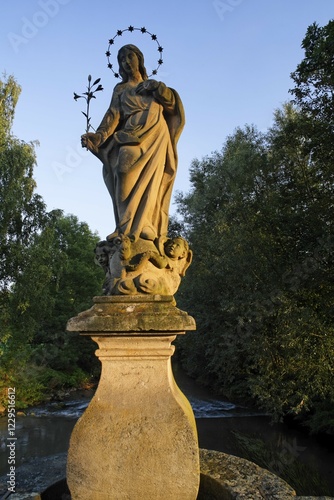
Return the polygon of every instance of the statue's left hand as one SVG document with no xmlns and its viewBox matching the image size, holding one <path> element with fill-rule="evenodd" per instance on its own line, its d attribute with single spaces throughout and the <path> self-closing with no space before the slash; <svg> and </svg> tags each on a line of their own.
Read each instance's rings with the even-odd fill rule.
<svg viewBox="0 0 334 500">
<path fill-rule="evenodd" d="M 158 88 L 160 82 L 159 82 L 155 80 L 145 80 L 137 85 L 136 89 L 136 93 L 141 94 L 145 94 L 153 92 Z"/>
</svg>

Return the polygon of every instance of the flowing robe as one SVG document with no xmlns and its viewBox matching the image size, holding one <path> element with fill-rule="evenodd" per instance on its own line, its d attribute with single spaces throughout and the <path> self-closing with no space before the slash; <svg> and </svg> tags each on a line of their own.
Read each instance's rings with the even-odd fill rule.
<svg viewBox="0 0 334 500">
<path fill-rule="evenodd" d="M 151 240 L 166 236 L 167 232 L 169 207 L 177 166 L 177 154 L 176 145 L 184 125 L 184 113 L 182 103 L 176 91 L 159 82 L 158 88 L 152 92 L 141 95 L 136 93 L 136 87 L 127 83 L 121 83 L 115 87 L 110 106 L 96 132 L 102 136 L 101 144 L 94 153 L 103 162 L 103 177 L 113 202 L 116 225 L 115 235 L 122 234 L 136 240 L 140 238 Z"/>
</svg>

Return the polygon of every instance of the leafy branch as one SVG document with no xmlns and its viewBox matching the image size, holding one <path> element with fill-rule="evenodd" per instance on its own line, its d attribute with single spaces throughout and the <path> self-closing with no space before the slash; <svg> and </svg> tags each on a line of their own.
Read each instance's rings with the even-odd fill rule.
<svg viewBox="0 0 334 500">
<path fill-rule="evenodd" d="M 86 103 L 86 112 L 82 111 L 82 112 L 86 119 L 86 133 L 88 133 L 91 128 L 95 130 L 90 123 L 91 117 L 89 116 L 90 104 L 91 99 L 96 98 L 95 93 L 99 91 L 102 91 L 103 89 L 102 85 L 99 83 L 101 79 L 99 78 L 94 81 L 92 85 L 91 86 L 91 82 L 92 78 L 91 75 L 88 75 L 88 82 L 87 91 L 83 93 L 80 95 L 74 92 L 74 100 L 77 100 L 76 101 L 81 98 L 85 99 Z M 95 89 L 93 88 L 96 87 Z"/>
</svg>

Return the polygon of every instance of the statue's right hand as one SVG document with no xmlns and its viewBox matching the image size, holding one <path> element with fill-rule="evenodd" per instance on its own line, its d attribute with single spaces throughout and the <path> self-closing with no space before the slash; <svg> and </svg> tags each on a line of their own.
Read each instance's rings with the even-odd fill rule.
<svg viewBox="0 0 334 500">
<path fill-rule="evenodd" d="M 101 139 L 100 134 L 92 133 L 86 133 L 81 136 L 81 143 L 82 147 L 85 147 L 90 150 L 96 150 L 99 145 L 101 141 Z"/>
</svg>

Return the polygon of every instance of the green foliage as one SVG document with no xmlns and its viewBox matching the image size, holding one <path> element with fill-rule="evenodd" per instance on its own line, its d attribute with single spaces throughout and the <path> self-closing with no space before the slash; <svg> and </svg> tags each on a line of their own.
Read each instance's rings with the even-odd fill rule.
<svg viewBox="0 0 334 500">
<path fill-rule="evenodd" d="M 91 306 L 92 297 L 100 293 L 101 279 L 100 269 L 93 262 L 93 250 L 98 240 L 97 236 L 92 234 L 86 223 L 80 223 L 75 216 L 64 216 L 61 211 L 55 211 L 49 214 L 49 220 L 43 231 L 36 235 L 27 252 L 25 268 L 12 288 L 11 305 L 13 313 L 11 323 L 18 333 L 24 332 L 30 346 L 30 359 L 34 364 L 65 373 L 70 378 L 77 367 L 95 373 L 99 364 L 96 360 L 92 361 L 95 344 L 88 339 L 82 339 L 65 331 L 68 319 Z"/>
<path fill-rule="evenodd" d="M 64 371 L 60 371 L 44 366 L 38 366 L 29 359 L 22 364 L 22 359 L 19 365 L 14 366 L 5 374 L 1 372 L 0 385 L 0 407 L 6 407 L 8 402 L 7 391 L 8 387 L 15 387 L 16 391 L 16 396 L 15 405 L 17 410 L 22 410 L 30 406 L 38 404 L 63 391 L 69 388 L 83 387 L 91 382 L 90 376 L 78 367 L 74 367 L 70 373 Z"/>
<path fill-rule="evenodd" d="M 331 20 L 328 24 L 322 27 L 314 23 L 308 27 L 307 31 L 302 43 L 302 47 L 305 51 L 304 58 L 291 75 L 294 82 L 295 86 L 291 91 L 295 98 L 295 103 L 308 115 L 322 122 L 326 122 L 333 123 L 333 99 L 334 77 L 333 73 L 334 57 L 334 20 Z"/>
<path fill-rule="evenodd" d="M 21 410 L 30 405 L 40 402 L 45 396 L 45 387 L 39 379 L 42 370 L 21 358 L 16 360 L 10 365 L 7 364 L 6 370 L 5 371 L 1 365 L 0 390 L 0 407 L 6 407 L 8 402 L 7 391 L 8 387 L 15 387 L 16 395 L 15 405 L 17 410 Z"/>
<path fill-rule="evenodd" d="M 9 77 L 0 82 L 0 202 L 1 206 L 0 223 L 0 355 L 1 359 L 0 376 L 1 382 L 0 391 L 3 395 L 6 387 L 15 385 L 18 395 L 18 404 L 25 405 L 41 400 L 49 389 L 78 384 L 89 374 L 99 374 L 99 365 L 93 353 L 96 347 L 92 341 L 65 332 L 66 324 L 69 318 L 91 306 L 92 297 L 100 293 L 103 277 L 100 269 L 94 265 L 93 251 L 99 237 L 92 233 L 86 223 L 82 223 L 73 215 L 65 215 L 58 209 L 47 214 L 43 199 L 36 193 L 33 172 L 35 161 L 35 144 L 21 141 L 12 135 L 11 129 L 20 88 L 13 78 Z"/>
<path fill-rule="evenodd" d="M 302 43 L 305 54 L 304 58 L 291 75 L 295 85 L 290 91 L 294 98 L 293 101 L 302 112 L 303 120 L 304 150 L 311 156 L 314 165 L 320 164 L 319 173 L 322 177 L 324 192 L 328 195 L 334 180 L 333 163 L 334 159 L 333 150 L 334 120 L 333 112 L 334 102 L 334 20 L 331 20 L 326 26 L 320 27 L 315 23 L 309 27 Z"/>
<path fill-rule="evenodd" d="M 4 81 L 0 80 L 0 143 L 1 151 L 5 147 L 9 136 L 11 133 L 11 129 L 13 122 L 15 112 L 15 108 L 21 91 L 20 87 L 12 76 L 7 77 L 6 75 L 3 75 L 3 80 Z"/>
<path fill-rule="evenodd" d="M 287 414 L 310 420 L 313 430 L 334 431 L 332 421 L 325 412 L 334 406 L 334 365 L 333 358 L 334 340 L 332 299 L 334 290 L 333 259 L 334 181 L 333 177 L 334 129 L 322 121 L 326 113 L 327 97 L 333 94 L 333 65 L 327 66 L 325 72 L 322 59 L 317 60 L 315 48 L 322 41 L 331 51 L 334 46 L 333 26 L 330 22 L 324 29 L 310 29 L 304 42 L 308 51 L 306 59 L 312 57 L 313 73 L 318 80 L 296 80 L 297 88 L 302 86 L 303 94 L 297 94 L 296 105 L 288 103 L 275 112 L 273 126 L 265 133 L 260 133 L 253 127 L 238 128 L 226 141 L 222 150 L 200 161 L 195 160 L 191 167 L 191 192 L 178 197 L 179 212 L 194 254 L 193 264 L 189 269 L 178 299 L 179 304 L 196 318 L 199 331 L 180 340 L 179 347 L 183 365 L 191 375 L 231 397 L 251 398 L 277 419 Z M 318 419 L 320 405 L 324 405 L 322 414 L 326 420 Z M 316 111 L 320 105 L 325 114 Z M 298 70 L 301 79 L 303 65 Z"/>
<path fill-rule="evenodd" d="M 12 135 L 11 129 L 16 103 L 20 92 L 20 88 L 11 76 L 5 82 L 0 81 L 0 109 L 1 113 L 0 128 L 0 203 L 1 207 L 0 220 L 0 287 L 2 291 L 7 289 L 20 272 L 25 259 L 22 253 L 31 240 L 32 236 L 43 226 L 45 213 L 45 205 L 40 196 L 34 193 L 35 183 L 33 176 L 33 169 L 36 161 L 35 150 L 36 143 L 25 143 Z"/>
<path fill-rule="evenodd" d="M 310 429 L 312 433 L 322 433 L 333 434 L 334 425 L 333 402 L 329 405 L 327 400 L 323 401 L 317 402 L 314 405 L 313 412 L 308 416 L 307 420 L 307 424 Z"/>
<path fill-rule="evenodd" d="M 84 371 L 77 367 L 69 374 L 61 371 L 54 370 L 50 368 L 46 368 L 45 370 L 41 370 L 40 375 L 38 378 L 43 388 L 45 393 L 49 393 L 51 388 L 52 391 L 56 391 L 56 390 L 83 386 L 85 384 L 89 383 L 90 379 L 88 375 Z"/>
<path fill-rule="evenodd" d="M 35 162 L 35 155 L 34 144 L 28 144 L 20 141 L 12 135 L 11 129 L 15 112 L 15 108 L 20 92 L 20 88 L 11 76 L 0 82 L 0 104 L 1 110 L 0 117 L 0 202 L 1 206 L 0 221 L 0 318 L 1 322 L 0 345 L 0 354 L 2 358 L 2 366 L 6 366 L 6 360 L 11 358 L 11 353 L 17 351 L 26 351 L 20 347 L 25 345 L 28 334 L 29 326 L 25 324 L 22 331 L 16 329 L 14 324 L 15 320 L 12 310 L 12 303 L 13 297 L 12 288 L 16 281 L 21 275 L 26 263 L 28 248 L 36 232 L 42 228 L 46 217 L 45 207 L 41 198 L 34 193 L 35 183 L 33 176 L 33 169 Z"/>
</svg>

